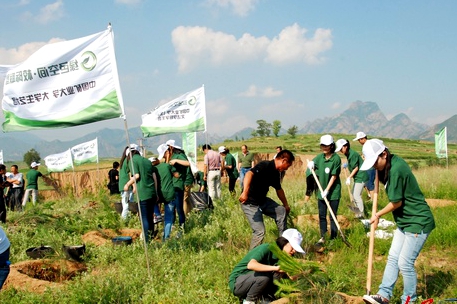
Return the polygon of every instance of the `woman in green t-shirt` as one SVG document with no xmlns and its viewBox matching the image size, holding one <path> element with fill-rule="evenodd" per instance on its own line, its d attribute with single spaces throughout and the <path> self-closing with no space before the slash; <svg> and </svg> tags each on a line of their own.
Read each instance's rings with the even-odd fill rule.
<svg viewBox="0 0 457 304">
<path fill-rule="evenodd" d="M 383 277 L 378 293 L 372 296 L 366 295 L 363 298 L 366 303 L 383 304 L 389 303 L 396 282 L 401 271 L 403 278 L 403 293 L 401 297 L 402 303 L 406 303 L 408 298 L 414 303 L 416 298 L 417 277 L 414 264 L 428 236 L 435 227 L 434 217 L 414 176 L 408 164 L 401 158 L 396 155 L 392 155 L 380 139 L 372 139 L 365 143 L 362 150 L 365 159 L 360 170 L 367 170 L 373 167 L 377 170 L 379 180 L 384 184 L 389 202 L 385 207 L 372 215 L 370 221 L 376 229 L 380 218 L 391 211 L 397 226 L 389 252 L 388 258 Z"/>
</svg>

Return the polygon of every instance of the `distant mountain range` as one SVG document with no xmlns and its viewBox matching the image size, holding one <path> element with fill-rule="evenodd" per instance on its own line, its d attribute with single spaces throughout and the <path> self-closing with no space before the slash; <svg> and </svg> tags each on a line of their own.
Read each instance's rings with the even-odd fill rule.
<svg viewBox="0 0 457 304">
<path fill-rule="evenodd" d="M 352 103 L 347 110 L 335 116 L 307 122 L 298 132 L 298 134 L 321 134 L 326 133 L 355 134 L 359 131 L 363 131 L 370 137 L 382 137 L 408 139 L 416 139 L 434 141 L 434 133 L 446 126 L 448 130 L 448 142 L 457 142 L 457 114 L 439 124 L 432 126 L 414 122 L 405 114 L 401 113 L 389 120 L 380 110 L 376 102 L 367 102 L 357 101 Z M 22 160 L 24 154 L 32 148 L 39 152 L 42 158 L 48 155 L 65 151 L 75 145 L 98 138 L 99 144 L 99 157 L 120 157 L 123 150 L 126 145 L 126 132 L 122 129 L 110 129 L 106 128 L 86 135 L 80 138 L 70 141 L 45 141 L 36 136 L 23 131 L 18 137 L 16 133 L 0 133 L 1 148 L 3 152 L 5 161 L 15 161 Z M 129 129 L 129 138 L 132 143 L 142 144 L 147 150 L 155 152 L 158 145 L 172 139 L 181 142 L 181 134 L 168 134 L 147 138 L 143 138 L 140 128 L 136 127 Z M 207 142 L 211 144 L 221 143 L 225 140 L 244 140 L 252 137 L 253 128 L 245 128 L 228 137 L 223 137 L 216 134 L 207 134 L 199 133 L 196 140 L 199 145 Z M 281 130 L 280 134 L 284 134 L 287 130 Z"/>
</svg>

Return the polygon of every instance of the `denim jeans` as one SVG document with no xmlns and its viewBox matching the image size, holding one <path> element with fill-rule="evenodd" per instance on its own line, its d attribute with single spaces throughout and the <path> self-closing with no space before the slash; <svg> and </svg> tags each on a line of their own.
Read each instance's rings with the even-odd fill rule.
<svg viewBox="0 0 457 304">
<path fill-rule="evenodd" d="M 172 226 L 175 220 L 175 210 L 178 214 L 180 226 L 184 224 L 185 220 L 185 216 L 183 208 L 183 199 L 184 191 L 179 190 L 175 192 L 175 198 L 167 204 L 164 204 L 164 234 L 163 239 L 166 240 L 170 237 Z"/>
<path fill-rule="evenodd" d="M 133 195 L 132 191 L 122 191 L 121 194 L 121 201 L 123 209 L 121 214 L 121 218 L 124 219 L 126 219 L 128 214 L 129 208 L 129 202 L 132 202 L 133 200 Z"/>
<path fill-rule="evenodd" d="M 243 191 L 244 183 L 243 183 L 245 175 L 251 168 L 252 167 L 241 167 L 240 170 L 240 177 L 239 175 L 240 180 L 241 192 Z"/>
<path fill-rule="evenodd" d="M 10 250 L 9 248 L 0 254 L 0 290 L 1 290 L 3 285 L 7 278 L 10 272 L 9 259 L 10 254 Z"/>
<path fill-rule="evenodd" d="M 265 227 L 263 219 L 263 214 L 264 214 L 274 219 L 278 229 L 278 235 L 281 236 L 283 232 L 286 228 L 286 211 L 283 206 L 278 204 L 270 198 L 266 197 L 264 203 L 260 205 L 254 205 L 247 202 L 240 205 L 251 227 L 252 231 L 252 236 L 250 245 L 250 249 L 254 248 L 262 243 L 265 233 Z"/>
<path fill-rule="evenodd" d="M 140 201 L 141 217 L 143 229 L 143 235 L 145 239 L 146 243 L 148 243 L 153 235 L 154 235 L 154 221 L 153 216 L 154 210 L 154 206 L 156 202 L 156 197 L 142 201 Z"/>
<path fill-rule="evenodd" d="M 327 232 L 327 210 L 328 210 L 326 202 L 323 200 L 319 199 L 318 202 L 319 224 L 321 237 L 325 237 L 325 236 Z M 330 239 L 333 239 L 337 237 L 338 233 L 338 229 L 334 221 L 332 216 L 330 216 Z M 330 206 L 335 216 L 336 218 L 339 204 L 339 200 L 329 200 Z"/>
<path fill-rule="evenodd" d="M 382 280 L 378 293 L 385 298 L 390 299 L 396 282 L 398 278 L 399 272 L 401 272 L 403 277 L 403 294 L 401 297 L 402 303 L 405 303 L 408 296 L 410 296 L 413 303 L 416 299 L 417 274 L 414 265 L 417 258 L 429 234 L 424 233 L 416 234 L 402 231 L 398 227 L 394 234 Z"/>
</svg>

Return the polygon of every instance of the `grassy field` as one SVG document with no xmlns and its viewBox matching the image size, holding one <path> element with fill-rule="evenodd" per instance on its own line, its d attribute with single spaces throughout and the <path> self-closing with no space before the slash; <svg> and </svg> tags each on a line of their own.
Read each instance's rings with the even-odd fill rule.
<svg viewBox="0 0 457 304">
<path fill-rule="evenodd" d="M 238 303 L 236 298 L 231 295 L 227 285 L 228 276 L 234 266 L 248 251 L 251 231 L 237 200 L 230 196 L 224 183 L 222 199 L 215 202 L 214 211 L 192 212 L 188 215 L 184 236 L 178 239 L 173 236 L 169 242 L 162 243 L 159 238 L 147 247 L 147 257 L 141 240 L 135 240 L 131 246 L 113 246 L 110 241 L 102 245 L 86 242 L 85 271 L 69 279 L 58 280 L 40 290 L 31 290 L 26 283 L 9 282 L 0 295 L 0 303 Z M 457 168 L 455 164 L 456 146 L 449 145 L 449 169 L 444 161 L 436 161 L 433 143 L 400 140 L 383 139 L 392 152 L 405 158 L 411 165 L 426 197 L 430 199 L 437 226 L 427 241 L 417 263 L 419 282 L 418 293 L 422 299 L 433 298 L 438 300 L 457 296 L 456 271 L 457 207 Z M 289 226 L 293 225 L 304 234 L 303 247 L 309 252 L 301 259 L 318 262 L 324 268 L 329 280 L 307 290 L 301 290 L 299 295 L 290 299 L 290 303 L 358 303 L 357 298 L 341 297 L 337 292 L 360 298 L 365 292 L 368 249 L 367 231 L 345 206 L 349 203 L 347 188 L 343 186 L 343 196 L 338 214 L 345 234 L 352 246 L 348 249 L 339 238 L 321 255 L 312 251 L 312 245 L 318 240 L 318 224 L 310 219 L 317 214 L 316 199 L 304 204 L 305 180 L 303 174 L 298 178 L 286 175 L 283 185 L 292 210 Z M 82 244 L 84 235 L 107 228 L 121 235 L 121 229 L 140 229 L 138 218 L 133 216 L 128 223 L 121 222 L 112 204 L 120 198 L 108 196 L 107 190 L 103 188 L 96 193 L 82 197 L 68 196 L 60 200 L 42 202 L 37 207 L 27 206 L 26 212 L 8 212 L 8 222 L 3 226 L 11 242 L 11 260 L 14 267 L 30 259 L 25 253 L 27 248 L 48 244 L 57 250 L 51 261 L 60 262 L 63 258 L 61 246 Z M 246 143 L 252 152 L 273 153 L 278 144 L 298 154 L 311 155 L 318 153 L 318 135 L 305 135 L 293 139 L 289 137 L 254 139 L 241 142 L 223 142 L 233 152 L 237 152 L 242 143 Z M 380 282 L 391 240 L 376 239 L 371 289 L 375 292 Z M 267 233 L 265 242 L 273 241 L 278 234 L 272 219 L 266 219 Z M 391 303 L 399 303 L 402 285 L 400 278 Z M 108 171 L 113 160 L 105 160 L 97 166 Z M 379 203 L 380 208 L 387 203 L 385 193 L 381 191 Z M 351 141 L 355 150 L 361 151 L 360 144 Z M 76 170 L 88 170 L 94 164 Z M 367 202 L 366 209 L 371 211 L 371 205 Z M 271 190 L 270 195 L 276 200 L 275 194 Z M 352 140 L 353 136 L 340 136 Z M 393 220 L 390 214 L 385 219 Z"/>
</svg>

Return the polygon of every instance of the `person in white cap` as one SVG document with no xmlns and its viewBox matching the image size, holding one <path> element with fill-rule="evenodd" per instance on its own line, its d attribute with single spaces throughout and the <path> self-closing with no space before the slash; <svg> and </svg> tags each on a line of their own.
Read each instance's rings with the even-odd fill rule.
<svg viewBox="0 0 457 304">
<path fill-rule="evenodd" d="M 229 149 L 224 146 L 220 146 L 218 149 L 219 153 L 221 154 L 222 158 L 223 167 L 229 179 L 229 192 L 230 192 L 232 196 L 237 194 L 236 193 L 235 186 L 239 175 L 236 164 L 236 161 L 232 154 L 229 153 Z"/>
<path fill-rule="evenodd" d="M 368 193 L 369 198 L 371 199 L 374 191 L 375 172 L 373 168 L 369 169 L 371 170 L 366 170 L 366 171 L 368 178 L 367 182 L 365 183 L 365 187 Z M 356 136 L 353 140 L 353 141 L 357 141 L 363 146 L 368 139 L 367 135 L 363 132 L 357 132 Z"/>
<path fill-rule="evenodd" d="M 339 139 L 336 143 L 336 148 L 335 152 L 340 152 L 347 157 L 347 162 L 343 164 L 343 169 L 349 171 L 349 175 L 347 175 L 346 181 L 346 185 L 350 186 L 352 177 L 354 180 L 354 185 L 351 192 L 357 209 L 355 210 L 357 218 L 364 218 L 364 205 L 362 197 L 362 193 L 366 182 L 367 182 L 368 178 L 366 171 L 359 170 L 363 162 L 363 160 L 360 154 L 351 149 L 349 141 L 345 139 Z"/>
<path fill-rule="evenodd" d="M 173 181 L 172 166 L 168 162 L 164 161 L 156 165 L 159 173 L 160 178 L 161 190 L 161 199 L 164 204 L 164 228 L 163 241 L 170 239 L 171 230 L 174 220 L 175 213 L 177 208 L 174 202 L 175 196 L 175 190 L 173 185 Z M 158 161 L 166 160 L 169 156 L 169 152 L 167 144 L 162 144 L 157 148 L 158 154 Z"/>
<path fill-rule="evenodd" d="M 27 184 L 25 192 L 22 201 L 22 206 L 24 207 L 28 201 L 29 199 L 30 194 L 32 194 L 32 201 L 33 205 L 35 205 L 37 201 L 38 195 L 38 178 L 41 177 L 46 180 L 46 176 L 41 173 L 41 172 L 37 170 L 41 163 L 33 162 L 31 164 L 31 170 L 28 171 L 26 175 Z"/>
<path fill-rule="evenodd" d="M 416 179 L 407 163 L 400 157 L 391 153 L 380 139 L 370 139 L 365 143 L 362 150 L 364 157 L 364 161 L 360 169 L 364 171 L 373 167 L 377 172 L 379 181 L 384 184 L 389 203 L 383 208 L 372 215 L 370 222 L 376 228 L 381 217 L 391 212 L 397 225 L 392 241 L 382 281 L 376 295 L 367 295 L 363 296 L 364 303 L 379 304 L 387 304 L 392 296 L 394 287 L 400 272 L 403 278 L 403 293 L 401 297 L 402 303 L 406 303 L 409 297 L 411 302 L 416 302 L 417 275 L 415 268 L 415 262 L 428 236 L 435 227 L 435 221 L 430 208 L 425 199 Z"/>
<path fill-rule="evenodd" d="M 242 304 L 253 304 L 259 301 L 269 301 L 275 299 L 274 295 L 277 289 L 273 283 L 274 275 L 282 272 L 281 268 L 277 265 L 279 260 L 270 250 L 270 244 L 266 243 L 258 246 L 248 252 L 234 268 L 229 277 L 229 287 L 232 293 L 237 297 L 243 300 Z M 303 238 L 300 232 L 295 229 L 286 229 L 282 235 L 276 239 L 276 243 L 281 250 L 292 257 L 296 252 L 305 253 L 301 245 Z"/>
<path fill-rule="evenodd" d="M 309 162 L 307 166 L 310 170 L 314 169 L 317 175 L 320 184 L 324 190 L 318 193 L 318 208 L 320 233 L 321 239 L 316 243 L 316 247 L 323 248 L 323 246 L 327 232 L 327 205 L 324 198 L 328 199 L 331 208 L 336 218 L 341 196 L 341 185 L 339 176 L 341 171 L 341 159 L 335 152 L 336 148 L 332 135 L 327 134 L 320 137 L 320 148 L 322 153 L 317 155 L 313 160 Z M 336 224 L 334 222 L 333 217 L 330 217 L 330 239 L 333 239 L 337 237 L 338 231 Z"/>
<path fill-rule="evenodd" d="M 139 207 L 144 240 L 147 244 L 154 236 L 154 220 L 153 216 L 154 212 L 154 207 L 158 201 L 158 195 L 159 179 L 158 175 L 153 167 L 151 162 L 140 154 L 140 149 L 138 145 L 132 144 L 130 146 L 126 151 L 127 170 L 131 177 L 124 186 L 124 191 L 128 191 L 130 187 L 134 185 L 133 190 L 136 194 L 137 200 Z"/>
<path fill-rule="evenodd" d="M 175 206 L 178 214 L 179 224 L 180 231 L 179 231 L 177 236 L 180 237 L 184 231 L 184 226 L 186 218 L 184 210 L 184 197 L 185 183 L 187 176 L 191 171 L 187 169 L 191 166 L 185 153 L 180 146 L 176 145 L 174 140 L 168 140 L 166 144 L 167 144 L 168 148 L 168 152 L 166 160 L 172 167 L 173 179 L 173 184 L 175 192 L 175 198 L 171 203 Z"/>
</svg>

